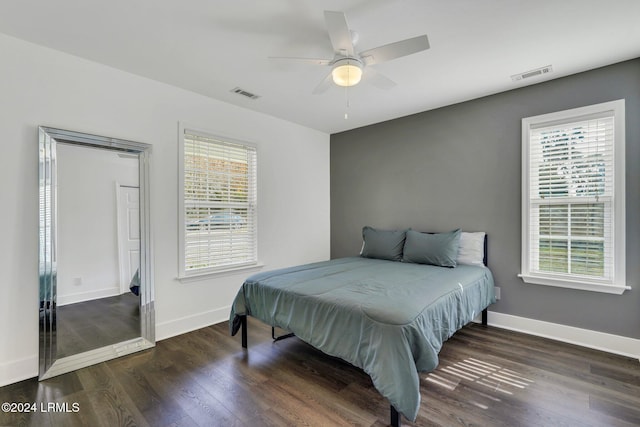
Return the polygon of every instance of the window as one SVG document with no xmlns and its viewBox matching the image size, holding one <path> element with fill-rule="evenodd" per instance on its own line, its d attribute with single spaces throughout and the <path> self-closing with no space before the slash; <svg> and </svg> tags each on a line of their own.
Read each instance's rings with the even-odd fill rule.
<svg viewBox="0 0 640 427">
<path fill-rule="evenodd" d="M 522 119 L 523 166 L 522 211 L 522 272 L 520 276 L 524 282 L 620 294 L 627 288 L 625 282 L 625 242 L 624 99 L 602 104 Z"/>
<path fill-rule="evenodd" d="M 250 266 L 257 264 L 257 161 L 256 148 L 249 144 L 186 128 L 181 123 L 180 130 L 180 227 L 181 247 L 180 260 L 181 278 Z"/>
</svg>

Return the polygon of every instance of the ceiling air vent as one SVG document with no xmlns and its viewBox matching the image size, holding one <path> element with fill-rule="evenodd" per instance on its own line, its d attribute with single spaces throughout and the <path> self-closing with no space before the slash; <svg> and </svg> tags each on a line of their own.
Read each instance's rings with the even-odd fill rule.
<svg viewBox="0 0 640 427">
<path fill-rule="evenodd" d="M 235 88 L 231 90 L 231 92 L 244 96 L 253 100 L 260 98 L 260 96 L 247 91 L 241 88 L 237 87 L 235 87 Z"/>
<path fill-rule="evenodd" d="M 513 75 L 511 77 L 513 81 L 518 81 L 532 77 L 538 76 L 551 73 L 553 70 L 551 64 L 543 67 L 536 69 L 524 72 L 519 74 Z"/>
</svg>

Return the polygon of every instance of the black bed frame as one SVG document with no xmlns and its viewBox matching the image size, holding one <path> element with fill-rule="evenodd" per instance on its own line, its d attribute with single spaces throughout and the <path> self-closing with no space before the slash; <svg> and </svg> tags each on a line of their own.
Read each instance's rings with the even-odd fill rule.
<svg viewBox="0 0 640 427">
<path fill-rule="evenodd" d="M 246 349 L 248 348 L 247 343 L 247 315 L 239 316 L 241 325 L 241 333 L 242 347 Z M 398 411 L 390 404 L 390 427 L 400 427 L 401 423 L 401 417 Z M 276 328 L 272 327 L 272 338 L 274 342 L 295 336 L 296 335 L 292 333 L 288 333 L 284 335 L 278 336 L 275 335 L 275 329 Z M 482 325 L 487 325 L 487 309 L 485 308 L 482 312 Z"/>
<path fill-rule="evenodd" d="M 241 315 L 240 317 L 242 347 L 246 349 L 248 348 L 247 343 L 247 315 Z M 390 404 L 390 427 L 400 427 L 401 423 L 401 416 L 394 406 Z M 274 342 L 295 336 L 293 332 L 278 336 L 275 335 L 275 329 L 272 325 L 272 330 L 271 334 Z M 488 310 L 486 307 L 481 313 L 481 324 L 485 326 L 487 325 L 488 317 Z M 484 246 L 484 257 L 483 262 L 486 267 L 487 265 L 487 237 L 485 233 Z"/>
</svg>

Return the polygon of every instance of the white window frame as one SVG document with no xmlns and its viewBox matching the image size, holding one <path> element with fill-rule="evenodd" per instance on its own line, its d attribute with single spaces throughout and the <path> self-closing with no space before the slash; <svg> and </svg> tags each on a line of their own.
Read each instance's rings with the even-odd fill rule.
<svg viewBox="0 0 640 427">
<path fill-rule="evenodd" d="M 256 157 L 258 153 L 257 145 L 252 143 L 228 137 L 181 122 L 179 122 L 179 181 L 178 185 L 179 201 L 178 221 L 179 239 L 179 268 L 178 279 L 182 281 L 198 280 L 210 276 L 224 275 L 247 270 L 261 268 L 262 264 L 258 261 L 257 200 L 257 164 L 249 172 L 255 181 L 253 191 L 253 196 L 250 201 L 251 206 L 250 210 L 251 214 L 249 220 L 252 225 L 253 245 L 251 259 L 244 262 L 229 262 L 225 264 L 203 268 L 193 269 L 188 268 L 186 260 L 187 238 L 187 221 L 185 197 L 185 134 L 196 135 L 218 141 L 222 144 L 239 145 L 254 150 Z"/>
<path fill-rule="evenodd" d="M 621 294 L 626 290 L 632 289 L 626 285 L 625 207 L 625 101 L 622 99 L 609 102 L 526 118 L 522 118 L 522 261 L 520 277 L 527 283 L 616 294 Z M 613 161 L 614 165 L 613 182 L 613 199 L 610 203 L 613 222 L 613 231 L 604 239 L 613 239 L 613 261 L 604 267 L 611 272 L 610 280 L 588 277 L 567 273 L 555 273 L 535 271 L 535 252 L 532 245 L 538 244 L 530 229 L 535 220 L 530 193 L 531 178 L 530 163 L 531 142 L 530 138 L 532 129 L 559 124 L 576 122 L 602 114 L 612 115 L 614 119 Z"/>
</svg>

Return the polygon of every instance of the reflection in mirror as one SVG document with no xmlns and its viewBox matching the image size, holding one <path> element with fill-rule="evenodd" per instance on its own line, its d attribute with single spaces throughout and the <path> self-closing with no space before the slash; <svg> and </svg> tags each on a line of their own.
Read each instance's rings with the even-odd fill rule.
<svg viewBox="0 0 640 427">
<path fill-rule="evenodd" d="M 64 357 L 138 337 L 140 333 L 138 298 L 128 287 L 139 267 L 138 200 L 138 155 L 121 154 L 116 151 L 58 142 L 57 147 L 57 256 L 57 357 Z M 118 225 L 125 230 L 120 232 Z"/>
<path fill-rule="evenodd" d="M 39 131 L 40 159 L 40 380 L 153 346 L 155 339 L 149 232 L 149 197 L 148 181 L 150 145 L 50 128 L 41 127 Z"/>
</svg>

